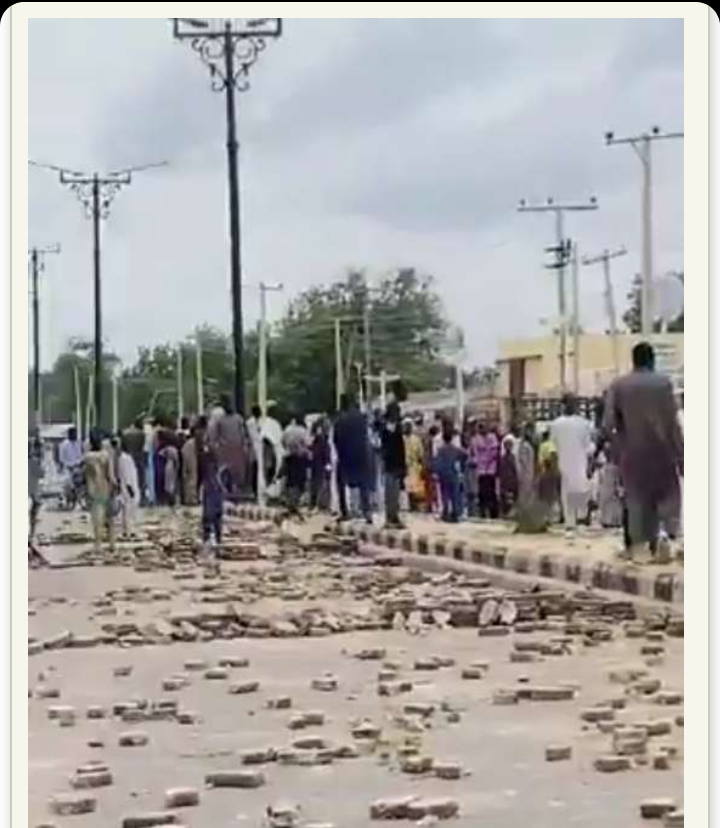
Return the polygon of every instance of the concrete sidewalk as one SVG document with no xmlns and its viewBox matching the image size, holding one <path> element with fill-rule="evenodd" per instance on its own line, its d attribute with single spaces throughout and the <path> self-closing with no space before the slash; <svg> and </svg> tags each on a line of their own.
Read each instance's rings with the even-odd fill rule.
<svg viewBox="0 0 720 828">
<path fill-rule="evenodd" d="M 405 515 L 405 529 L 383 529 L 357 522 L 341 523 L 341 531 L 380 547 L 477 564 L 487 567 L 587 586 L 666 602 L 681 607 L 684 601 L 683 565 L 676 563 L 665 565 L 634 565 L 618 560 L 616 554 L 623 544 L 620 532 L 580 527 L 575 538 L 567 539 L 561 529 L 538 535 L 513 534 L 511 524 L 500 521 L 475 521 L 447 525 L 428 515 Z M 252 519 L 271 519 L 278 514 L 276 510 L 247 505 L 233 508 L 233 512 L 241 517 Z M 327 523 L 327 517 L 323 515 L 322 524 Z"/>
</svg>

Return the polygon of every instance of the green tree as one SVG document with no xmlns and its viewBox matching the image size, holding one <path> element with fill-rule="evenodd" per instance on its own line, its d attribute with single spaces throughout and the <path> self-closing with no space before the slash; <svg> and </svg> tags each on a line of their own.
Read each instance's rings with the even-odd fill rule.
<svg viewBox="0 0 720 828">
<path fill-rule="evenodd" d="M 335 363 L 334 320 L 340 317 L 346 384 L 350 390 L 357 391 L 358 383 L 354 363 L 364 363 L 364 331 L 363 318 L 367 307 L 371 348 L 371 370 L 400 374 L 408 391 L 435 386 L 445 381 L 449 370 L 440 357 L 448 324 L 439 298 L 433 290 L 432 276 L 421 276 L 414 268 L 405 268 L 383 278 L 377 286 L 370 290 L 365 272 L 356 269 L 328 287 L 314 287 L 304 292 L 292 302 L 285 316 L 276 326 L 270 344 L 270 362 L 269 381 L 270 395 L 285 407 L 303 411 L 333 410 L 335 403 Z"/>
</svg>

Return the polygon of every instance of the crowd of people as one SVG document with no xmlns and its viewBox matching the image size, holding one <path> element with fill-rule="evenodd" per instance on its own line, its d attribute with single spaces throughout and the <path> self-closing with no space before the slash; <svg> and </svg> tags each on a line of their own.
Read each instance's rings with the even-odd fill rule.
<svg viewBox="0 0 720 828">
<path fill-rule="evenodd" d="M 138 507 L 202 506 L 203 555 L 210 556 L 221 542 L 224 501 L 280 498 L 291 516 L 300 517 L 305 510 L 336 512 L 339 521 L 358 517 L 372 524 L 374 513 L 383 512 L 386 526 L 402 527 L 402 513 L 427 513 L 443 521 L 513 519 L 521 530 L 537 531 L 559 522 L 572 534 L 581 523 L 624 529 L 624 556 L 638 558 L 644 547 L 659 560 L 668 540 L 679 535 L 683 440 L 670 381 L 655 372 L 652 347 L 643 342 L 633 350 L 633 371 L 613 384 L 606 395 L 603 422 L 595 425 L 579 414 L 577 400 L 569 395 L 562 399 L 562 413 L 550 423 L 519 422 L 508 429 L 472 417 L 459 424 L 438 414 L 429 424 L 422 416 L 404 416 L 399 401 L 391 399 L 384 411 L 362 412 L 353 397 L 344 394 L 337 416 L 289 417 L 284 429 L 273 416 L 262 417 L 257 406 L 246 421 L 224 397 L 212 411 L 174 426 L 163 418 L 139 420 L 119 434 L 105 434 L 95 429 L 83 445 L 73 427 L 59 448 L 57 460 L 71 493 L 82 483 L 98 549 L 105 534 L 113 550 L 117 517 L 124 537 L 134 536 Z M 37 525 L 40 453 L 36 439 L 29 441 L 31 540 Z"/>
</svg>

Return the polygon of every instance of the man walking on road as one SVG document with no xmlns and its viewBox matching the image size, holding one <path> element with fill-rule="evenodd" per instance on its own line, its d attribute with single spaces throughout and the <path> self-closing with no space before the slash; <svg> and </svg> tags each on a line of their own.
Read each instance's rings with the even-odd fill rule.
<svg viewBox="0 0 720 828">
<path fill-rule="evenodd" d="M 115 537 L 113 517 L 113 500 L 117 487 L 117 481 L 114 471 L 114 465 L 108 452 L 103 449 L 100 433 L 94 428 L 90 434 L 90 449 L 87 453 L 85 458 L 87 489 L 93 528 L 95 552 L 100 553 L 102 540 L 105 530 L 107 530 L 110 552 L 115 553 Z"/>
<path fill-rule="evenodd" d="M 680 480 L 684 472 L 684 448 L 671 381 L 654 371 L 654 352 L 650 343 L 642 342 L 634 347 L 632 354 L 633 371 L 615 380 L 609 389 L 604 414 L 604 426 L 607 432 L 617 438 L 622 484 L 625 492 L 630 546 L 625 555 L 631 560 L 649 551 L 657 562 L 665 562 L 658 553 L 658 541 L 662 532 L 673 539 L 677 536 L 680 514 Z"/>
<path fill-rule="evenodd" d="M 592 427 L 590 422 L 578 414 L 578 407 L 576 397 L 567 394 L 563 399 L 563 414 L 551 424 L 551 437 L 557 449 L 561 483 L 561 497 L 563 514 L 566 530 L 572 532 L 576 527 L 578 518 L 586 516 L 590 486 L 588 472 L 589 459 L 592 448 Z"/>
</svg>

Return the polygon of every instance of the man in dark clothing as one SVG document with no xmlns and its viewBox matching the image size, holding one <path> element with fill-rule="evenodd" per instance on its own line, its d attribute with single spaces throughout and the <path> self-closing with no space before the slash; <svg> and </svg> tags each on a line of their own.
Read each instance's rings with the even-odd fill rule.
<svg viewBox="0 0 720 828">
<path fill-rule="evenodd" d="M 368 524 L 372 523 L 369 499 L 368 472 L 370 446 L 366 419 L 355 402 L 344 394 L 341 399 L 341 412 L 335 423 L 333 438 L 338 460 L 337 471 L 337 481 L 341 515 L 341 519 L 345 520 L 349 519 L 346 497 L 345 487 L 359 490 L 361 510 L 364 518 Z"/>
<path fill-rule="evenodd" d="M 407 473 L 405 453 L 405 445 L 401 425 L 400 407 L 397 402 L 391 402 L 387 407 L 385 419 L 380 431 L 382 460 L 383 462 L 386 523 L 388 527 L 403 528 L 399 515 L 399 497 L 402 484 Z"/>
<path fill-rule="evenodd" d="M 147 457 L 145 450 L 145 439 L 144 426 L 142 418 L 138 418 L 135 423 L 124 431 L 122 436 L 128 452 L 135 463 L 138 477 L 138 483 L 140 494 L 140 505 L 144 507 L 147 503 L 146 483 Z"/>
<path fill-rule="evenodd" d="M 679 481 L 684 471 L 684 453 L 683 442 L 672 385 L 668 378 L 654 372 L 654 351 L 649 343 L 641 342 L 632 349 L 633 371 L 615 380 L 608 391 L 604 414 L 604 427 L 608 435 L 617 437 L 622 483 L 626 500 L 628 533 L 632 545 L 625 555 L 631 559 L 649 549 L 655 555 L 661 525 L 670 538 L 677 536 L 680 514 L 680 492 Z"/>
</svg>

